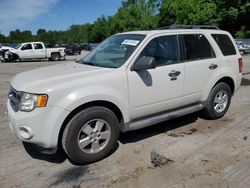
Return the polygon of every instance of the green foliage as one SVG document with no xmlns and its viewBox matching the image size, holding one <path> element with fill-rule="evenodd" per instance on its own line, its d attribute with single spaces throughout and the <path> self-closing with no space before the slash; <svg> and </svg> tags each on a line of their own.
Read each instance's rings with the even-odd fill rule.
<svg viewBox="0 0 250 188">
<path fill-rule="evenodd" d="M 159 25 L 162 26 L 166 26 L 174 24 L 187 24 L 191 25 L 195 24 L 212 25 L 217 25 L 221 18 L 220 14 L 217 14 L 217 5 L 214 3 L 208 1 L 188 0 L 174 0 L 172 1 L 168 0 L 164 0 L 161 7 L 160 6 L 160 11 L 159 15 L 160 15 Z"/>
<path fill-rule="evenodd" d="M 98 42 L 102 41 L 103 40 L 109 36 L 110 34 L 109 22 L 108 21 L 105 16 L 101 16 L 103 17 L 98 18 L 94 23 L 91 29 L 91 31 L 89 41 Z"/>
<path fill-rule="evenodd" d="M 242 39 L 245 38 L 250 38 L 250 30 L 248 30 L 247 31 L 246 26 L 242 26 L 244 27 L 241 27 L 240 31 L 236 32 L 235 37 L 238 38 Z"/>
<path fill-rule="evenodd" d="M 2 43 L 6 43 L 6 37 L 2 34 L 0 32 L 0 42 Z"/>
<path fill-rule="evenodd" d="M 155 27 L 157 27 L 158 20 L 158 16 L 156 16 L 156 15 L 158 11 L 159 1 L 157 0 L 130 0 L 122 2 L 122 7 L 118 9 L 118 11 L 110 20 L 111 33 L 121 32 L 135 30 L 147 29 Z"/>
<path fill-rule="evenodd" d="M 34 37 L 30 31 L 24 31 L 16 30 L 10 32 L 8 38 L 0 34 L 0 43 L 17 43 L 31 41 L 41 41 L 47 44 L 79 43 L 100 42 L 112 34 L 134 30 L 142 30 L 172 25 L 173 24 L 189 24 L 212 25 L 218 26 L 222 29 L 227 30 L 239 38 L 250 37 L 250 0 L 171 0 L 124 0 L 121 6 L 117 11 L 115 15 L 109 17 L 101 16 L 92 24 L 72 25 L 65 31 L 47 31 L 44 29 L 38 29 Z"/>
</svg>

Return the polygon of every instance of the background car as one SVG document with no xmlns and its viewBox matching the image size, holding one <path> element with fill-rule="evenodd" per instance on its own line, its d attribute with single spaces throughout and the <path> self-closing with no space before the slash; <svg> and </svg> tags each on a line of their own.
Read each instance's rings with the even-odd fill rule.
<svg viewBox="0 0 250 188">
<path fill-rule="evenodd" d="M 90 51 L 92 50 L 91 45 L 88 43 L 84 43 L 80 45 L 81 50 Z"/>
<path fill-rule="evenodd" d="M 70 45 L 66 46 L 65 50 L 64 50 L 67 56 L 68 55 L 72 55 L 79 54 L 80 55 L 81 54 L 81 50 L 82 50 L 80 46 L 81 45 Z"/>
<path fill-rule="evenodd" d="M 13 50 L 14 48 L 8 46 L 4 46 L 0 45 L 0 50 L 7 51 Z"/>
<path fill-rule="evenodd" d="M 236 43 L 238 47 L 241 54 L 250 54 L 250 46 L 241 41 L 236 41 Z"/>
</svg>

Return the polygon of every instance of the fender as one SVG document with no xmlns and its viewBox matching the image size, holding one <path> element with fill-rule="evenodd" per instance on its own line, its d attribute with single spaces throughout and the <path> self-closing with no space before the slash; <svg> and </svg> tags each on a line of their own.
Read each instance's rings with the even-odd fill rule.
<svg viewBox="0 0 250 188">
<path fill-rule="evenodd" d="M 7 59 L 5 58 L 6 61 L 11 61 L 9 62 L 14 61 L 15 61 L 19 59 L 19 58 L 18 54 L 11 51 L 8 51 L 7 53 L 6 51 L 7 57 L 8 55 Z"/>
<path fill-rule="evenodd" d="M 221 70 L 217 72 L 216 73 L 213 77 L 214 78 L 210 80 L 209 83 L 206 88 L 202 91 L 203 95 L 202 97 L 202 101 L 206 101 L 210 92 L 217 82 L 224 77 L 228 77 L 232 79 L 234 83 L 235 87 L 237 82 L 236 79 L 236 77 L 231 68 L 229 67 L 224 67 L 222 72 L 222 70 Z"/>
<path fill-rule="evenodd" d="M 123 118 L 124 122 L 128 122 L 130 119 L 128 115 L 128 113 L 129 115 L 127 103 L 128 105 L 128 99 L 127 95 L 122 94 L 118 91 L 113 88 L 104 86 L 96 85 L 91 85 L 91 86 L 80 88 L 69 93 L 63 97 L 62 97 L 60 101 L 58 101 L 57 106 L 61 107 L 70 112 L 77 108 L 78 107 L 87 103 L 97 101 L 105 101 L 110 102 L 117 106 L 120 110 L 123 116 Z"/>
</svg>

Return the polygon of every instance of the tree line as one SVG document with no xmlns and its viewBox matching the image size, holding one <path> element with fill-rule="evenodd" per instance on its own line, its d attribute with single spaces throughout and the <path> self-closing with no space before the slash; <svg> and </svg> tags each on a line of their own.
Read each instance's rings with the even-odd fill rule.
<svg viewBox="0 0 250 188">
<path fill-rule="evenodd" d="M 121 6 L 113 16 L 102 16 L 96 19 L 94 23 L 90 23 L 79 25 L 72 25 L 65 31 L 47 31 L 44 29 L 38 29 L 36 35 L 32 35 L 32 31 L 21 31 L 18 29 L 14 31 L 11 31 L 7 37 L 0 33 L 0 43 L 17 43 L 29 41 L 41 41 L 47 44 L 79 43 L 97 43 L 109 36 L 116 33 L 134 30 L 144 30 L 158 28 L 168 26 L 173 24 L 202 25 L 214 25 L 230 32 L 237 38 L 243 38 L 250 37 L 250 0 L 124 0 Z"/>
</svg>

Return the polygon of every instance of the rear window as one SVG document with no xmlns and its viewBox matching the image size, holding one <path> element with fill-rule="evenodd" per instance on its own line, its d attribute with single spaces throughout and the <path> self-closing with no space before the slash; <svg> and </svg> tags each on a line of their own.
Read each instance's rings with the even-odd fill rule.
<svg viewBox="0 0 250 188">
<path fill-rule="evenodd" d="M 183 36 L 185 48 L 185 60 L 197 60 L 210 58 L 214 58 L 215 56 L 213 49 L 207 39 L 203 34 L 188 34 Z"/>
<path fill-rule="evenodd" d="M 223 34 L 212 34 L 212 36 L 218 45 L 220 49 L 224 56 L 235 55 L 236 53 L 236 51 L 234 46 L 231 40 L 227 35 Z"/>
<path fill-rule="evenodd" d="M 35 49 L 43 49 L 43 47 L 41 43 L 35 43 L 34 46 Z"/>
</svg>

